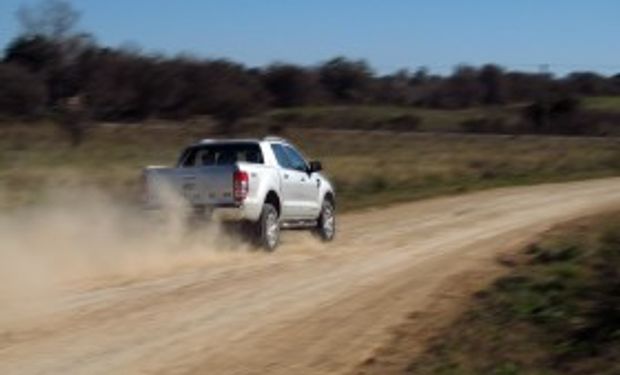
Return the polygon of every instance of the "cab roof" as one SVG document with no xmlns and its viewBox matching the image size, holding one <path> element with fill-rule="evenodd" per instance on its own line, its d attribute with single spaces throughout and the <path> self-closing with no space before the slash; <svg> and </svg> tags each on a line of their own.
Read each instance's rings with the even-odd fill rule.
<svg viewBox="0 0 620 375">
<path fill-rule="evenodd" d="M 262 141 L 265 142 L 274 142 L 289 143 L 286 139 L 280 137 L 272 136 L 267 136 L 261 139 L 255 138 L 230 138 L 226 139 L 208 138 L 203 139 L 198 142 L 197 145 L 213 143 L 257 143 Z"/>
</svg>

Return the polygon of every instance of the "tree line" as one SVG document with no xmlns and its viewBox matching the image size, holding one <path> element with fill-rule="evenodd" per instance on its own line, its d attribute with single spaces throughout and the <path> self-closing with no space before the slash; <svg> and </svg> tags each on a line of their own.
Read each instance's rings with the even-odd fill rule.
<svg viewBox="0 0 620 375">
<path fill-rule="evenodd" d="M 266 109 L 300 106 L 341 105 L 385 105 L 451 109 L 499 105 L 518 102 L 543 102 L 592 95 L 620 95 L 620 74 L 608 77 L 592 72 L 577 72 L 558 78 L 550 74 L 510 71 L 492 63 L 479 67 L 462 65 L 446 76 L 435 75 L 422 68 L 415 71 L 401 70 L 388 74 L 378 74 L 366 61 L 337 57 L 311 67 L 281 62 L 258 68 L 225 59 L 206 59 L 189 56 L 169 56 L 144 53 L 136 48 L 112 48 L 99 45 L 92 36 L 74 31 L 79 14 L 64 0 L 49 0 L 36 9 L 21 9 L 19 16 L 24 30 L 6 46 L 0 62 L 0 117 L 35 119 L 52 115 L 73 97 L 91 119 L 105 121 L 139 121 L 147 118 L 182 119 L 204 115 L 213 116 L 224 124 L 231 124 L 241 118 Z M 536 117 L 536 109 L 532 108 L 531 116 Z"/>
</svg>

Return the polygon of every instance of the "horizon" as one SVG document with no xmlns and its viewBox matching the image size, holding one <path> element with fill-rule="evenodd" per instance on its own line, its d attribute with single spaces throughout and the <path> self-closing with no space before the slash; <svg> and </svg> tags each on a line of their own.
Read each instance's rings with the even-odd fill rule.
<svg viewBox="0 0 620 375">
<path fill-rule="evenodd" d="M 223 58 L 244 64 L 249 67 L 261 67 L 277 62 L 313 66 L 337 56 L 365 60 L 379 74 L 388 74 L 401 69 L 416 70 L 424 66 L 431 74 L 448 75 L 459 65 L 481 66 L 488 63 L 496 64 L 508 70 L 531 72 L 548 72 L 560 77 L 572 72 L 589 71 L 608 76 L 620 73 L 620 54 L 610 46 L 620 29 L 614 18 L 620 8 L 620 4 L 607 0 L 585 5 L 574 2 L 562 2 L 562 17 L 557 16 L 556 2 L 537 3 L 529 0 L 513 4 L 479 0 L 465 4 L 455 4 L 445 0 L 432 3 L 393 1 L 387 6 L 374 6 L 369 2 L 342 1 L 335 4 L 322 0 L 310 4 L 294 1 L 285 4 L 272 0 L 256 3 L 245 0 L 233 3 L 202 2 L 193 0 L 173 5 L 160 1 L 108 2 L 104 4 L 90 0 L 75 0 L 70 2 L 81 14 L 78 30 L 92 34 L 99 45 L 115 48 L 127 46 L 138 47 L 145 54 L 160 53 L 168 57 L 183 54 L 209 59 Z M 9 26 L 0 29 L 0 43 L 4 49 L 20 32 L 16 14 L 18 7 L 25 5 L 37 5 L 38 1 L 9 0 L 0 5 L 0 23 Z M 596 17 L 582 17 L 595 11 Z"/>
</svg>

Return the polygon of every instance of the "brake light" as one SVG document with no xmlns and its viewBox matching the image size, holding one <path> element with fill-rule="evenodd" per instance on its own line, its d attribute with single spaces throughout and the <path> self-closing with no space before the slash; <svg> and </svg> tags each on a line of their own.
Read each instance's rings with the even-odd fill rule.
<svg viewBox="0 0 620 375">
<path fill-rule="evenodd" d="M 249 190 L 249 177 L 247 172 L 241 171 L 235 171 L 233 175 L 233 196 L 235 201 L 239 202 L 243 201 L 247 197 Z"/>
</svg>

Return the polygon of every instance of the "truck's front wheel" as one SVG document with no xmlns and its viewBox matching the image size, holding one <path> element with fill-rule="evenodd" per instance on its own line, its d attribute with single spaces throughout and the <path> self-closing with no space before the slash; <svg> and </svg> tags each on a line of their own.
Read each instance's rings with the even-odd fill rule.
<svg viewBox="0 0 620 375">
<path fill-rule="evenodd" d="M 258 237 L 259 245 L 268 251 L 273 251 L 277 246 L 279 242 L 280 232 L 280 225 L 278 212 L 274 206 L 269 203 L 265 203 L 263 207 L 259 223 L 258 224 Z"/>
<path fill-rule="evenodd" d="M 329 199 L 325 199 L 323 203 L 320 215 L 317 222 L 317 227 L 316 229 L 320 237 L 324 241 L 330 241 L 334 238 L 336 230 L 336 222 L 334 205 Z"/>
</svg>

